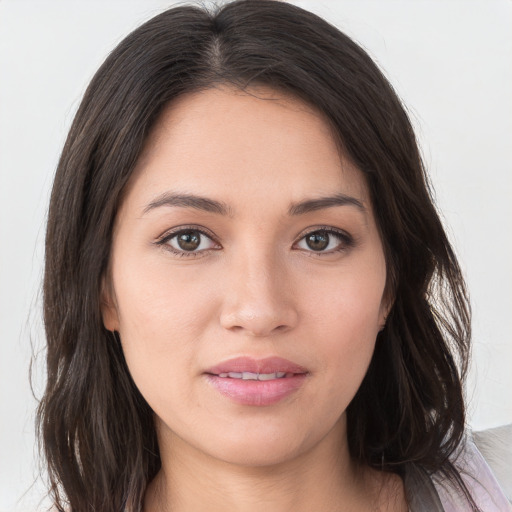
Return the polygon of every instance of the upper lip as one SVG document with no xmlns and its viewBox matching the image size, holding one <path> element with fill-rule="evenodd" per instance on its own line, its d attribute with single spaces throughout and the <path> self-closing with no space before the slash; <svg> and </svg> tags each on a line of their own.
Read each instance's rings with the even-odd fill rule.
<svg viewBox="0 0 512 512">
<path fill-rule="evenodd" d="M 256 359 L 251 357 L 243 356 L 224 361 L 206 370 L 206 373 L 216 375 L 223 373 L 238 372 L 238 373 L 247 372 L 262 374 L 268 374 L 280 372 L 300 374 L 307 373 L 307 370 L 303 367 L 290 361 L 280 357 L 274 356 L 261 359 Z"/>
</svg>

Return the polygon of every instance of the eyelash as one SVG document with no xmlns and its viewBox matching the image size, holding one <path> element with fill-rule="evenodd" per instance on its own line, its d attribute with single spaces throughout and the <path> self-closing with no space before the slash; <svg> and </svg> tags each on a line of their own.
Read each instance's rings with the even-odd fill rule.
<svg viewBox="0 0 512 512">
<path fill-rule="evenodd" d="M 216 244 L 220 245 L 215 239 L 212 234 L 202 229 L 195 226 L 184 226 L 174 231 L 168 232 L 158 239 L 155 244 L 162 247 L 175 255 L 182 257 L 194 258 L 202 255 L 203 253 L 219 249 L 205 249 L 201 251 L 181 251 L 176 249 L 169 244 L 169 241 L 181 234 L 189 232 L 198 233 L 206 237 Z M 319 226 L 303 234 L 294 245 L 306 238 L 308 236 L 315 233 L 325 233 L 328 235 L 334 236 L 340 240 L 339 247 L 333 250 L 327 251 L 313 251 L 315 250 L 306 251 L 312 256 L 323 257 L 321 256 L 347 251 L 355 245 L 355 241 L 353 237 L 344 231 L 328 226 Z"/>
<path fill-rule="evenodd" d="M 345 231 L 328 226 L 319 226 L 303 234 L 299 239 L 297 243 L 303 240 L 308 236 L 315 233 L 326 233 L 327 235 L 336 237 L 339 241 L 339 245 L 337 248 L 326 251 L 321 251 L 307 250 L 308 254 L 313 257 L 321 257 L 325 255 L 330 255 L 347 251 L 355 246 L 355 238 Z"/>
<path fill-rule="evenodd" d="M 180 251 L 172 247 L 169 243 L 171 240 L 181 234 L 189 232 L 199 233 L 211 240 L 215 243 L 218 244 L 212 234 L 196 226 L 183 226 L 176 230 L 166 233 L 156 241 L 156 245 L 161 246 L 166 250 L 180 257 L 197 257 L 202 255 L 205 251 L 218 250 L 216 249 L 209 249 L 201 251 L 191 252 L 193 251 Z"/>
</svg>

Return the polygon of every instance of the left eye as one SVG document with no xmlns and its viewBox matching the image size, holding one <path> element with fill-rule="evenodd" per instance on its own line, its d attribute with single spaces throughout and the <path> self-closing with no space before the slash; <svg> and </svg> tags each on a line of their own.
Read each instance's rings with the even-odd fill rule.
<svg viewBox="0 0 512 512">
<path fill-rule="evenodd" d="M 350 240 L 348 236 L 333 231 L 323 230 L 319 230 L 309 233 L 302 238 L 297 245 L 301 249 L 317 252 L 329 252 L 343 249 L 350 245 Z"/>
<path fill-rule="evenodd" d="M 204 250 L 212 249 L 216 247 L 215 242 L 210 238 L 200 231 L 191 229 L 189 230 L 185 230 L 175 233 L 164 241 L 164 242 L 177 252 L 182 253 L 187 253 L 198 252 Z"/>
</svg>

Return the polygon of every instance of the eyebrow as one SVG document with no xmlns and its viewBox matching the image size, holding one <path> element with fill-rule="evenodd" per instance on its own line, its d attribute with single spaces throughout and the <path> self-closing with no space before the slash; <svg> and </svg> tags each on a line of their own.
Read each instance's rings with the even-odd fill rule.
<svg viewBox="0 0 512 512">
<path fill-rule="evenodd" d="M 223 215 L 232 215 L 232 210 L 228 205 L 222 202 L 208 198 L 190 194 L 179 194 L 170 192 L 166 192 L 159 196 L 145 207 L 143 213 L 145 214 L 154 209 L 163 206 L 192 208 L 212 213 Z"/>
<path fill-rule="evenodd" d="M 149 203 L 144 209 L 143 215 L 154 209 L 165 206 L 170 207 L 179 207 L 192 208 L 216 214 L 233 216 L 233 212 L 229 205 L 223 202 L 208 198 L 191 194 L 185 194 L 166 192 Z M 353 206 L 360 210 L 362 213 L 366 213 L 366 209 L 361 201 L 353 197 L 343 194 L 336 194 L 336 195 L 305 200 L 291 204 L 288 210 L 288 215 L 295 216 L 306 214 L 318 210 L 340 206 Z"/>
<path fill-rule="evenodd" d="M 362 213 L 366 213 L 366 209 L 361 201 L 353 197 L 341 193 L 331 196 L 301 201 L 302 202 L 294 203 L 289 207 L 288 214 L 293 216 L 298 215 L 302 215 L 314 211 L 322 209 L 340 206 L 353 206 L 360 210 Z"/>
</svg>

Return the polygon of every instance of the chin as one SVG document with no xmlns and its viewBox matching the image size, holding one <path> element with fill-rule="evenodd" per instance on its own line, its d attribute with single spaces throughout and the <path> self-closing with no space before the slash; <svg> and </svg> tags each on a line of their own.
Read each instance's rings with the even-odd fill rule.
<svg viewBox="0 0 512 512">
<path fill-rule="evenodd" d="M 294 459 L 302 453 L 301 447 L 292 447 L 280 445 L 274 443 L 270 444 L 263 444 L 236 446 L 229 450 L 218 454 L 219 459 L 228 464 L 250 468 L 267 468 L 273 466 L 278 466 L 286 463 Z"/>
<path fill-rule="evenodd" d="M 276 429 L 262 428 L 255 425 L 250 430 L 246 428 L 241 431 L 219 433 L 218 437 L 211 436 L 209 440 L 209 446 L 202 449 L 214 457 L 227 463 L 237 465 L 251 467 L 261 467 L 276 466 L 292 460 L 308 450 L 315 444 L 316 436 L 305 435 L 292 429 Z"/>
</svg>

